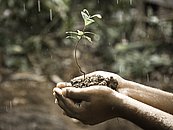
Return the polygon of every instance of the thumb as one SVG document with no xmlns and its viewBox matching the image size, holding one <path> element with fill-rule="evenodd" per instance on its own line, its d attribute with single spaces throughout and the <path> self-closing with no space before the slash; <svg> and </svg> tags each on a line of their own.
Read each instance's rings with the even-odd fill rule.
<svg viewBox="0 0 173 130">
<path fill-rule="evenodd" d="M 88 101 L 89 100 L 89 96 L 88 93 L 87 88 L 81 88 L 67 87 L 68 88 L 63 88 L 62 91 L 62 95 L 68 98 L 73 99 Z"/>
</svg>

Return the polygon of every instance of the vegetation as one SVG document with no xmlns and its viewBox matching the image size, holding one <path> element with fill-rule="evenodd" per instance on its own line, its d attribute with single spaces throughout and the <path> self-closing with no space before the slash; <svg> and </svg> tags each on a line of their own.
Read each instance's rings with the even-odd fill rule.
<svg viewBox="0 0 173 130">
<path fill-rule="evenodd" d="M 125 78 L 137 81 L 169 91 L 173 93 L 173 59 L 173 15 L 172 17 L 173 8 L 171 4 L 167 5 L 167 1 L 161 0 L 165 4 L 157 4 L 157 0 L 90 0 L 0 0 L 0 91 L 0 129 L 5 130 L 13 129 L 22 130 L 34 129 L 41 130 L 67 130 L 86 129 L 91 130 L 95 129 L 102 130 L 126 129 L 131 130 L 140 129 L 132 124 L 123 120 L 117 121 L 116 119 L 107 123 L 99 125 L 93 127 L 80 125 L 73 125 L 70 118 L 65 118 L 62 113 L 53 102 L 52 89 L 59 80 L 68 81 L 81 74 L 76 66 L 75 60 L 85 74 L 97 70 L 111 71 L 120 75 Z M 71 40 L 64 38 L 68 35 L 77 38 L 77 43 L 73 45 Z M 103 16 L 101 20 L 92 18 L 91 14 L 96 14 Z M 76 30 L 76 31 L 65 34 L 69 30 Z M 82 9 L 83 18 L 79 13 Z M 95 23 L 88 26 L 94 20 Z M 94 35 L 86 32 L 94 32 Z M 81 22 L 82 17 L 85 22 Z M 74 52 L 76 56 L 74 60 Z M 93 15 L 99 17 L 99 15 Z M 85 8 L 88 10 L 83 10 Z"/>
<path fill-rule="evenodd" d="M 96 18 L 101 18 L 101 15 L 100 14 L 96 14 L 91 16 L 90 15 L 88 11 L 89 10 L 83 9 L 85 10 L 81 11 L 81 14 L 84 21 L 84 24 L 82 30 L 78 30 L 75 32 L 71 31 L 73 32 L 66 32 L 66 33 L 71 35 L 66 37 L 67 38 L 72 38 L 77 40 L 75 47 L 74 54 L 76 64 L 79 69 L 79 70 L 84 76 L 84 80 L 85 78 L 85 74 L 86 74 L 81 68 L 81 67 L 78 62 L 77 57 L 77 49 L 78 45 L 82 39 L 86 39 L 87 40 L 91 43 L 92 43 L 92 40 L 90 36 L 86 36 L 90 34 L 91 35 L 96 35 L 92 32 L 87 32 L 85 31 L 87 26 L 90 25 L 90 24 L 95 22 L 96 21 L 92 18 L 98 17 Z"/>
<path fill-rule="evenodd" d="M 62 0 L 60 1 L 56 0 L 44 1 L 26 0 L 22 1 L 14 0 L 8 0 L 4 1 L 0 0 L 1 7 L 0 8 L 0 20 L 1 24 L 0 31 L 0 56 L 1 54 L 0 66 L 12 70 L 13 72 L 18 71 L 33 71 L 42 74 L 61 74 L 66 68 L 63 69 L 64 66 L 59 64 L 65 57 L 64 57 L 58 53 L 64 49 L 73 48 L 73 45 L 69 42 L 71 41 L 64 39 L 66 30 L 77 30 L 75 33 L 78 39 L 84 38 L 91 41 L 90 37 L 84 36 L 84 30 L 79 30 L 77 28 L 83 28 L 83 23 L 81 25 L 79 13 L 83 8 L 87 8 L 91 13 L 96 12 L 103 16 L 103 20 L 96 20 L 97 24 L 95 25 L 92 24 L 88 27 L 86 32 L 95 32 L 99 35 L 96 38 L 99 44 L 95 44 L 89 49 L 83 49 L 82 47 L 78 48 L 79 52 L 87 53 L 83 60 L 88 60 L 89 64 L 91 63 L 88 55 L 96 56 L 99 61 L 96 66 L 94 63 L 95 69 L 102 69 L 113 71 L 122 75 L 138 77 L 139 76 L 143 77 L 149 73 L 162 70 L 162 68 L 168 67 L 167 72 L 161 71 L 162 72 L 172 74 L 171 68 L 172 64 L 171 58 L 172 54 L 171 50 L 172 48 L 172 19 L 165 17 L 161 19 L 156 14 L 154 9 L 150 7 L 146 11 L 142 10 L 142 5 L 145 4 L 144 1 L 140 2 L 122 0 L 124 1 L 112 0 L 108 2 L 103 0 L 95 1 L 78 1 Z M 85 27 L 87 24 L 84 15 L 90 15 L 85 9 L 82 15 L 85 21 Z M 91 15 L 88 22 L 94 22 Z M 85 70 L 90 71 L 94 69 L 87 69 L 87 66 L 84 66 Z M 81 61 L 82 67 L 85 63 Z M 97 14 L 96 17 L 100 17 Z M 69 52 L 63 52 L 67 54 Z"/>
</svg>

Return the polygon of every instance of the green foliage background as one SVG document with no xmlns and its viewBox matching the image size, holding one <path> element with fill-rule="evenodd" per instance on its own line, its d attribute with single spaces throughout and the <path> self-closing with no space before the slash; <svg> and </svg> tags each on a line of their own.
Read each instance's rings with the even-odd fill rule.
<svg viewBox="0 0 173 130">
<path fill-rule="evenodd" d="M 122 75 L 128 76 L 141 77 L 154 72 L 158 72 L 170 75 L 172 75 L 173 71 L 172 67 L 173 63 L 171 59 L 173 46 L 170 39 L 172 38 L 172 30 L 169 29 L 173 26 L 171 20 L 161 22 L 153 21 L 154 16 L 151 11 L 148 13 L 146 21 L 142 21 L 143 26 L 138 27 L 139 23 L 137 12 L 140 5 L 139 5 L 137 1 L 132 1 L 132 5 L 129 0 L 120 0 L 122 1 L 112 0 L 109 1 L 101 0 L 94 1 L 90 0 L 86 1 L 78 0 L 34 0 L 0 0 L 0 56 L 1 54 L 0 66 L 16 71 L 26 71 L 31 70 L 45 74 L 53 74 L 55 73 L 62 74 L 63 66 L 59 65 L 63 62 L 64 55 L 58 55 L 65 48 L 69 48 L 73 49 L 74 45 L 71 41 L 65 38 L 65 31 L 79 29 L 82 27 L 80 11 L 85 8 L 92 14 L 99 13 L 103 17 L 102 21 L 96 20 L 97 24 L 95 25 L 91 25 L 88 31 L 96 32 L 99 36 L 91 50 L 89 48 L 85 53 L 91 53 L 91 55 L 98 57 L 103 65 L 100 67 L 95 67 L 95 69 L 100 69 L 113 71 Z M 150 26 L 147 31 L 142 29 L 146 24 Z M 53 17 L 51 21 L 50 11 L 52 12 Z M 38 2 L 40 2 L 40 12 L 39 7 Z M 147 32 L 149 29 L 151 33 Z"/>
</svg>

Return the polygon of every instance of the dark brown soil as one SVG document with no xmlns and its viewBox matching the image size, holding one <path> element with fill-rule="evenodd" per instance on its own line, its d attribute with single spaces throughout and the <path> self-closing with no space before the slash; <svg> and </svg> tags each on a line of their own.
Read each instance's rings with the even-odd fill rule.
<svg viewBox="0 0 173 130">
<path fill-rule="evenodd" d="M 96 75 L 98 76 L 87 77 L 83 79 L 72 79 L 71 82 L 72 86 L 78 88 L 83 88 L 91 86 L 99 85 L 100 86 L 106 86 L 111 88 L 115 90 L 116 90 L 118 84 L 117 80 L 112 77 L 106 78 L 102 77 L 104 76 Z"/>
</svg>

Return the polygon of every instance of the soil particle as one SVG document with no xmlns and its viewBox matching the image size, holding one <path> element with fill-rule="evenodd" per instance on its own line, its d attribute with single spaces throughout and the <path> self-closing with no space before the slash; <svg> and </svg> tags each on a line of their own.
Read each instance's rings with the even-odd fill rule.
<svg viewBox="0 0 173 130">
<path fill-rule="evenodd" d="M 97 76 L 87 77 L 84 79 L 72 79 L 71 82 L 72 86 L 78 88 L 83 88 L 96 85 L 105 86 L 109 87 L 115 90 L 116 90 L 118 84 L 117 80 L 112 77 L 104 78 L 103 76 L 97 75 L 95 75 Z"/>
</svg>

